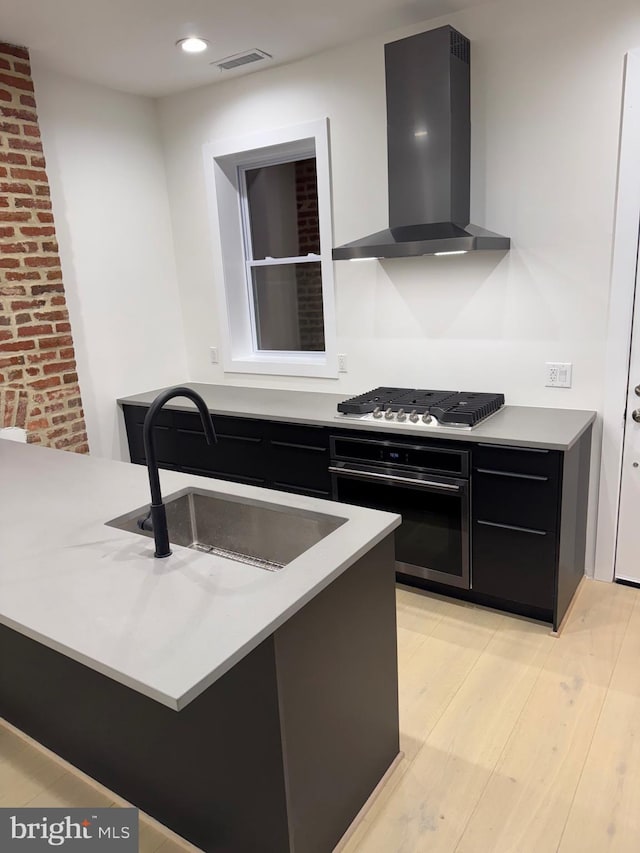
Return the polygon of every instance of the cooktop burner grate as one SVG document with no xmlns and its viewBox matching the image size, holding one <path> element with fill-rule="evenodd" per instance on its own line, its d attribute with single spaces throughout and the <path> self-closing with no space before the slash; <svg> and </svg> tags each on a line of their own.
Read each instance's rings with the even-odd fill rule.
<svg viewBox="0 0 640 853">
<path fill-rule="evenodd" d="M 435 391 L 411 390 L 402 394 L 392 402 L 392 408 L 395 410 L 402 408 L 407 411 L 415 410 L 419 414 L 430 411 L 436 406 L 441 405 L 445 405 L 448 400 L 454 393 L 450 391 Z"/>
<path fill-rule="evenodd" d="M 373 411 L 376 407 L 387 408 L 395 400 L 408 390 L 408 389 L 388 387 L 379 387 L 363 394 L 346 400 L 338 404 L 338 411 L 347 414 L 365 414 Z"/>
<path fill-rule="evenodd" d="M 445 400 L 442 406 L 435 406 L 430 409 L 430 413 L 436 417 L 440 423 L 462 423 L 466 425 L 473 426 L 499 409 L 504 403 L 504 394 L 481 394 L 462 392 L 453 395 Z"/>
<path fill-rule="evenodd" d="M 451 424 L 473 426 L 500 409 L 504 404 L 504 394 L 498 394 L 397 388 L 391 387 L 379 387 L 363 394 L 344 400 L 337 405 L 338 412 L 348 415 L 365 415 L 378 410 L 396 413 L 402 410 L 408 414 L 414 411 L 417 415 L 430 414 L 441 424 Z"/>
</svg>

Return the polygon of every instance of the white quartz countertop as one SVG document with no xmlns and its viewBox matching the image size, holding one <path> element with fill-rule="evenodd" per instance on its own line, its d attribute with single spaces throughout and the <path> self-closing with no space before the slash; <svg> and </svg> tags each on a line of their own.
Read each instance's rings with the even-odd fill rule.
<svg viewBox="0 0 640 853">
<path fill-rule="evenodd" d="M 506 405 L 499 411 L 471 430 L 442 427 L 428 428 L 394 423 L 392 430 L 377 423 L 337 418 L 337 403 L 352 395 L 301 391 L 279 390 L 187 382 L 182 384 L 200 393 L 213 414 L 327 426 L 338 429 L 354 429 L 465 441 L 562 450 L 567 451 L 596 418 L 596 411 Z M 165 387 L 119 399 L 120 404 L 149 405 Z M 175 398 L 165 408 L 194 409 L 194 405 L 185 398 Z"/>
<path fill-rule="evenodd" d="M 146 467 L 0 440 L 0 622 L 170 707 L 179 711 L 260 643 L 400 523 L 400 516 L 306 497 L 163 470 L 160 474 L 164 497 L 191 485 L 213 493 L 344 518 L 346 522 L 280 571 L 273 572 L 174 545 L 170 558 L 154 559 L 152 539 L 106 526 L 105 522 L 150 502 Z"/>
</svg>

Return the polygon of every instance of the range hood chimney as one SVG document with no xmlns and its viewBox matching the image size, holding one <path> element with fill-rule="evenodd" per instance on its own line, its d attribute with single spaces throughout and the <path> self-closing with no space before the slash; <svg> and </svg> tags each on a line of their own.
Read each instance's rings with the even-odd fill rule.
<svg viewBox="0 0 640 853">
<path fill-rule="evenodd" d="M 406 257 L 433 254 L 461 253 L 476 250 L 509 250 L 510 239 L 469 223 L 470 203 L 470 41 L 449 25 L 385 44 L 389 197 L 389 228 L 333 249 L 333 260 Z"/>
</svg>

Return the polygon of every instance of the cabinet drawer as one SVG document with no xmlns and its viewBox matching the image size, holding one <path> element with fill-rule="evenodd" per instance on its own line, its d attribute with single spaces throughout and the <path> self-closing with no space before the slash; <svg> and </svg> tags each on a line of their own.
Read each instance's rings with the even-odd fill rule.
<svg viewBox="0 0 640 853">
<path fill-rule="evenodd" d="M 558 485 L 556 480 L 546 475 L 517 474 L 512 472 L 503 472 L 497 469 L 482 468 L 474 470 L 472 477 L 472 497 L 473 517 L 518 526 L 541 529 L 552 533 L 557 529 L 558 517 Z"/>
<path fill-rule="evenodd" d="M 143 425 L 150 406 L 124 405 L 123 409 L 126 425 L 132 423 Z M 163 409 L 156 415 L 155 424 L 165 426 L 173 426 L 173 413 L 171 410 Z"/>
<path fill-rule="evenodd" d="M 269 440 L 276 446 L 288 446 L 299 447 L 318 451 L 328 451 L 329 445 L 329 437 L 328 432 L 325 428 L 302 425 L 271 422 L 264 422 Z"/>
<path fill-rule="evenodd" d="M 249 442 L 233 437 L 219 436 L 216 444 L 208 445 L 203 433 L 178 430 L 176 436 L 177 451 L 180 470 L 195 470 L 215 476 L 219 474 L 236 474 L 253 479 L 265 480 L 265 460 L 262 440 L 256 439 Z"/>
<path fill-rule="evenodd" d="M 270 423 L 268 430 L 270 474 L 269 475 L 270 485 L 277 489 L 321 497 L 329 497 L 331 484 L 328 470 L 329 460 L 329 440 L 327 431 L 321 428 Z"/>
<path fill-rule="evenodd" d="M 183 413 L 175 413 L 177 458 L 180 470 L 225 477 L 232 475 L 234 479 L 244 482 L 262 482 L 266 476 L 266 467 L 263 438 L 257 428 L 258 422 L 232 418 L 213 417 L 218 443 L 207 445 L 199 414 Z"/>
<path fill-rule="evenodd" d="M 256 438 L 261 439 L 263 435 L 263 422 L 255 420 L 214 415 L 212 417 L 216 433 L 219 438 Z M 199 414 L 195 412 L 182 412 L 174 411 L 173 416 L 173 423 L 179 430 L 194 431 L 204 434 Z"/>
<path fill-rule="evenodd" d="M 514 473 L 547 476 L 556 480 L 559 476 L 562 454 L 558 451 L 531 448 L 511 447 L 503 445 L 478 444 L 472 449 L 472 463 L 474 468 L 492 469 Z"/>
<path fill-rule="evenodd" d="M 125 406 L 123 409 L 131 462 L 142 464 L 146 464 L 146 458 L 144 450 L 143 431 L 143 424 L 149 407 Z M 172 426 L 172 413 L 163 411 L 153 429 L 157 460 L 160 467 L 173 469 L 177 467 L 175 463 L 175 435 Z"/>
<path fill-rule="evenodd" d="M 524 529 L 512 529 L 479 520 L 474 523 L 472 533 L 472 587 L 475 591 L 495 597 L 551 611 L 554 605 L 556 550 L 556 538 L 554 534 Z"/>
</svg>

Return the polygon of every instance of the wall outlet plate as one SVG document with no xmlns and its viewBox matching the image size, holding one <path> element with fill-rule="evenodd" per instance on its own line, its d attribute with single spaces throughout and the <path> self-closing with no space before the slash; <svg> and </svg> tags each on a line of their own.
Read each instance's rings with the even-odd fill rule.
<svg viewBox="0 0 640 853">
<path fill-rule="evenodd" d="M 209 356 L 211 364 L 216 364 L 219 362 L 218 349 L 217 347 L 209 347 Z"/>
<path fill-rule="evenodd" d="M 338 354 L 338 373 L 347 373 L 347 354 Z"/>
<path fill-rule="evenodd" d="M 545 365 L 545 387 L 571 388 L 572 384 L 572 363 L 553 363 L 547 362 Z"/>
</svg>

